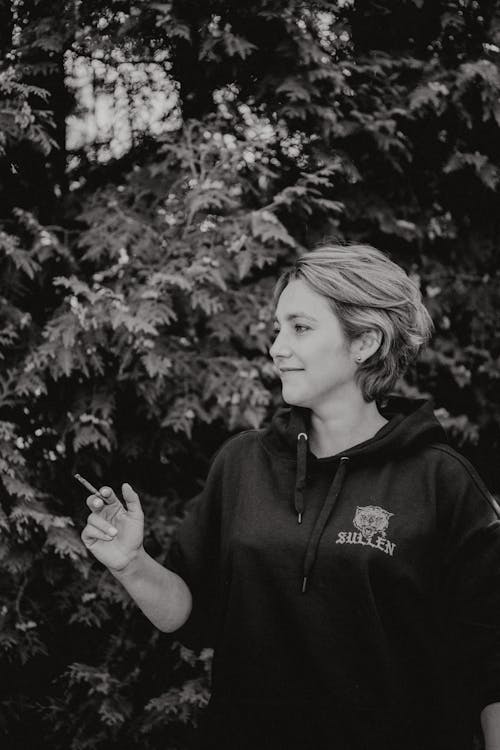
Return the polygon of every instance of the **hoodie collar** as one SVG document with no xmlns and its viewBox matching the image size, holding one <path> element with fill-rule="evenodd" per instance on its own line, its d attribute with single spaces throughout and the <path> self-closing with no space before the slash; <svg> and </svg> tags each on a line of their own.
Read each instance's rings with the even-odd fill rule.
<svg viewBox="0 0 500 750">
<path fill-rule="evenodd" d="M 403 397 L 394 396 L 388 398 L 385 403 L 379 405 L 380 412 L 388 421 L 374 436 L 333 456 L 321 458 L 317 458 L 308 451 L 308 459 L 316 463 L 338 461 L 341 456 L 347 456 L 357 462 L 373 456 L 380 458 L 384 456 L 391 457 L 415 450 L 426 444 L 438 442 L 448 442 L 444 430 L 434 415 L 434 406 L 432 400 L 420 399 L 410 399 Z M 303 433 L 309 437 L 310 429 L 310 410 L 293 406 L 280 408 L 274 416 L 270 424 L 262 433 L 263 444 L 267 451 L 276 456 L 293 461 L 297 461 L 297 436 Z"/>
</svg>

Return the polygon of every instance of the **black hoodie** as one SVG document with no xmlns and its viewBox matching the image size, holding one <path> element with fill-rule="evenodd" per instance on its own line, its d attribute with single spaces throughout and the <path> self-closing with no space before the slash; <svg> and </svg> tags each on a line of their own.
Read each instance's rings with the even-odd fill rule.
<svg viewBox="0 0 500 750">
<path fill-rule="evenodd" d="M 431 402 L 392 398 L 381 412 L 389 421 L 372 438 L 333 457 L 317 459 L 308 449 L 309 411 L 294 407 L 279 410 L 268 429 L 245 431 L 226 442 L 214 459 L 204 490 L 178 530 L 167 565 L 182 576 L 193 593 L 193 614 L 177 635 L 191 647 L 214 646 L 212 697 L 205 718 L 202 747 L 224 749 L 376 750 L 472 750 L 472 733 L 484 705 L 500 700 L 500 520 L 495 502 L 470 464 L 447 444 L 445 433 L 434 416 Z"/>
</svg>

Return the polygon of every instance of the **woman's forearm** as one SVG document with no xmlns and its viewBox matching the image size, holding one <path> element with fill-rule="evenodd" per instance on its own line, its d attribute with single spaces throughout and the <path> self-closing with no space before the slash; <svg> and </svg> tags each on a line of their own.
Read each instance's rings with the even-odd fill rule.
<svg viewBox="0 0 500 750">
<path fill-rule="evenodd" d="M 485 750 L 500 750 L 500 702 L 496 702 L 486 706 L 481 713 L 481 723 L 484 739 Z"/>
<path fill-rule="evenodd" d="M 114 576 L 124 587 L 148 619 L 160 630 L 164 632 L 173 632 L 183 625 L 188 618 L 192 607 L 192 599 L 190 591 L 183 579 L 157 562 L 141 548 L 136 557 L 125 569 L 118 571 L 110 571 Z"/>
</svg>

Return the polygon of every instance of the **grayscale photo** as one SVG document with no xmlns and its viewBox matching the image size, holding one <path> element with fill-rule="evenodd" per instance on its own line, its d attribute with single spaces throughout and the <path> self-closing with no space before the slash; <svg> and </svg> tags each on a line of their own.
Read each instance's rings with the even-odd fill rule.
<svg viewBox="0 0 500 750">
<path fill-rule="evenodd" d="M 2 0 L 0 18 L 0 750 L 500 750 L 500 0 L 257 0 L 243 4 L 224 0 Z"/>
</svg>

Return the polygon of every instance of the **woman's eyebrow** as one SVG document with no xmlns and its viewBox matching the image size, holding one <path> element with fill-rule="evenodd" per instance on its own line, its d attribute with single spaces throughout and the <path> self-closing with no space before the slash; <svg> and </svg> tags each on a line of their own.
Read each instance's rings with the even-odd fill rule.
<svg viewBox="0 0 500 750">
<path fill-rule="evenodd" d="M 305 312 L 296 312 L 294 313 L 290 313 L 285 316 L 285 320 L 288 321 L 293 320 L 297 318 L 306 318 L 312 321 L 318 322 L 317 321 L 317 319 Z M 274 322 L 279 322 L 277 317 L 275 315 L 274 320 Z"/>
</svg>

